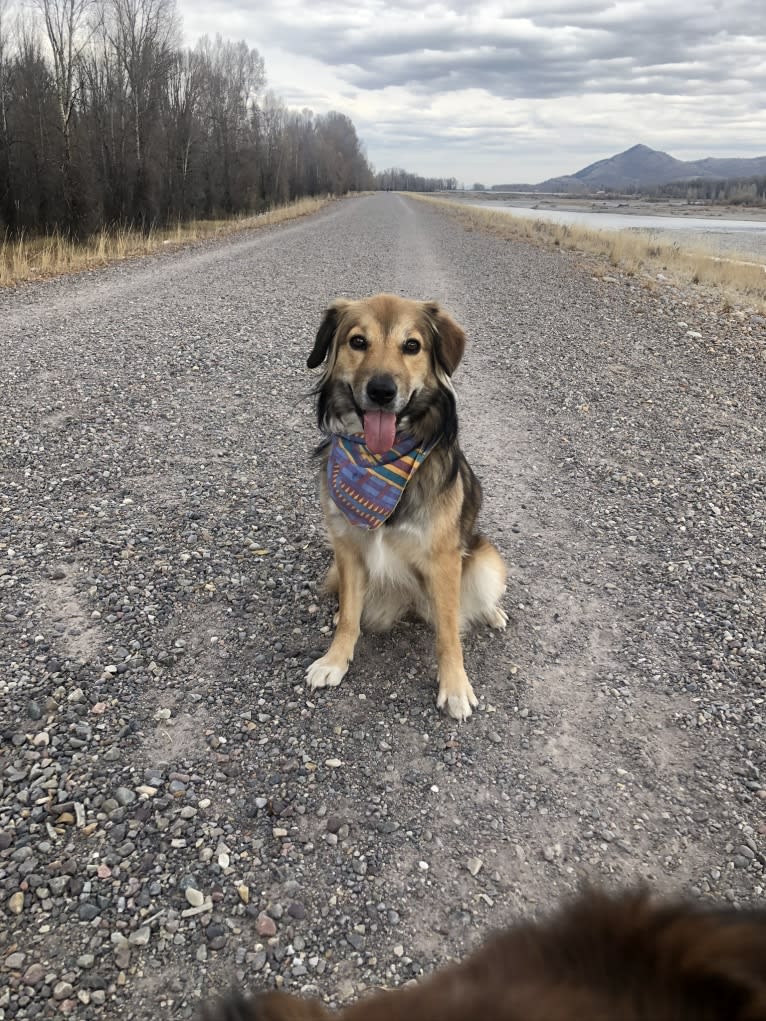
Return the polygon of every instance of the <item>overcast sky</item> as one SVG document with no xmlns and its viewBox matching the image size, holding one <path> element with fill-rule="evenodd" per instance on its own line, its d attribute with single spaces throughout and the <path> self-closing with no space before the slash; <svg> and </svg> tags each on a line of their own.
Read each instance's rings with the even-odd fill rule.
<svg viewBox="0 0 766 1021">
<path fill-rule="evenodd" d="M 352 117 L 376 170 L 395 165 L 426 175 L 455 176 L 466 184 L 532 182 L 569 172 L 640 142 L 686 160 L 711 155 L 766 155 L 766 0 L 512 0 L 506 3 L 433 3 L 362 0 L 334 3 L 282 0 L 267 5 L 250 0 L 179 0 L 186 42 L 192 43 L 203 33 L 245 40 L 264 56 L 269 86 L 291 106 L 338 110 Z"/>
</svg>

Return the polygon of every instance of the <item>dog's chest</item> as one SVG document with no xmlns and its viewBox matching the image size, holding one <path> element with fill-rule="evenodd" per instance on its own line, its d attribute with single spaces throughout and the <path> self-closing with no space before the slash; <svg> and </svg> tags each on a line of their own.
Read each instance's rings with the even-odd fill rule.
<svg viewBox="0 0 766 1021">
<path fill-rule="evenodd" d="M 403 584 L 412 577 L 414 567 L 411 544 L 404 535 L 400 534 L 403 529 L 380 528 L 370 533 L 362 545 L 362 550 L 370 580 L 395 584 Z"/>
<path fill-rule="evenodd" d="M 330 510 L 331 531 L 353 545 L 364 562 L 370 581 L 397 586 L 408 585 L 415 581 L 429 555 L 430 539 L 428 530 L 412 523 L 383 526 L 373 530 L 366 530 L 349 524 L 341 514 L 335 514 Z"/>
</svg>

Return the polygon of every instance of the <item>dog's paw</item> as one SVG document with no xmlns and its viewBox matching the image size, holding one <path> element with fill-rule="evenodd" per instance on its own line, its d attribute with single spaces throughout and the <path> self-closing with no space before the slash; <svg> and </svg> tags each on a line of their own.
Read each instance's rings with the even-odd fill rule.
<svg viewBox="0 0 766 1021">
<path fill-rule="evenodd" d="M 509 620 L 507 613 L 499 607 L 495 607 L 487 616 L 486 620 L 489 626 L 496 630 L 505 630 Z"/>
<path fill-rule="evenodd" d="M 348 663 L 344 666 L 339 665 L 326 655 L 315 661 L 306 670 L 306 680 L 309 688 L 313 689 L 338 686 L 348 670 Z"/>
<path fill-rule="evenodd" d="M 472 713 L 472 709 L 478 705 L 478 700 L 475 695 L 471 685 L 466 678 L 462 685 L 448 687 L 441 685 L 437 699 L 437 707 L 444 710 L 453 718 L 460 721 L 468 719 Z"/>
</svg>

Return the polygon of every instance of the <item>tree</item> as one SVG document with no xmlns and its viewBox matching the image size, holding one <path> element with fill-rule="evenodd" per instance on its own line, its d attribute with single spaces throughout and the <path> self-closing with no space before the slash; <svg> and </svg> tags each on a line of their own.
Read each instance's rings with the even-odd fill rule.
<svg viewBox="0 0 766 1021">
<path fill-rule="evenodd" d="M 256 106 L 258 94 L 265 84 L 265 73 L 263 60 L 257 50 L 249 48 L 243 40 L 236 43 L 222 39 L 219 34 L 212 42 L 204 36 L 196 47 L 205 68 L 204 111 L 212 137 L 212 149 L 216 154 L 216 160 L 208 163 L 210 192 L 219 196 L 218 203 L 226 214 L 242 205 L 242 194 L 248 195 L 253 185 L 253 175 L 243 166 L 240 155 L 247 145 L 252 112 Z"/>
<path fill-rule="evenodd" d="M 178 27 L 175 0 L 107 0 L 106 17 L 110 40 L 120 68 L 123 72 L 133 121 L 133 153 L 135 161 L 133 180 L 133 212 L 147 228 L 154 220 L 158 209 L 152 201 L 153 193 L 147 143 L 159 105 L 159 92 L 166 81 L 172 61 L 172 47 Z"/>
<path fill-rule="evenodd" d="M 0 0 L 0 216 L 8 221 L 12 215 L 11 197 L 13 193 L 11 161 L 11 139 L 9 123 L 9 109 L 11 98 L 10 32 L 8 26 L 8 6 L 5 0 Z"/>
<path fill-rule="evenodd" d="M 53 60 L 53 78 L 62 143 L 61 150 L 61 182 L 66 224 L 67 228 L 76 231 L 79 226 L 75 203 L 77 188 L 73 176 L 72 123 L 78 89 L 77 68 L 80 57 L 89 35 L 85 24 L 92 0 L 33 0 L 34 5 L 41 13 Z"/>
</svg>

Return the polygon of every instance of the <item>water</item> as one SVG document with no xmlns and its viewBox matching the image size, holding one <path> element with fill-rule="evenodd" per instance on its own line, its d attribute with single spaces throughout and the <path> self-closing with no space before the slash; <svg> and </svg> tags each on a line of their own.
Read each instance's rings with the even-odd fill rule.
<svg viewBox="0 0 766 1021">
<path fill-rule="evenodd" d="M 585 210 L 566 210 L 543 208 L 520 207 L 503 201 L 481 201 L 465 200 L 467 204 L 480 208 L 499 211 L 513 215 L 564 224 L 575 224 L 584 225 L 597 229 L 627 229 L 699 231 L 707 233 L 754 233 L 766 238 L 766 221 L 686 216 L 631 214 Z"/>
</svg>

